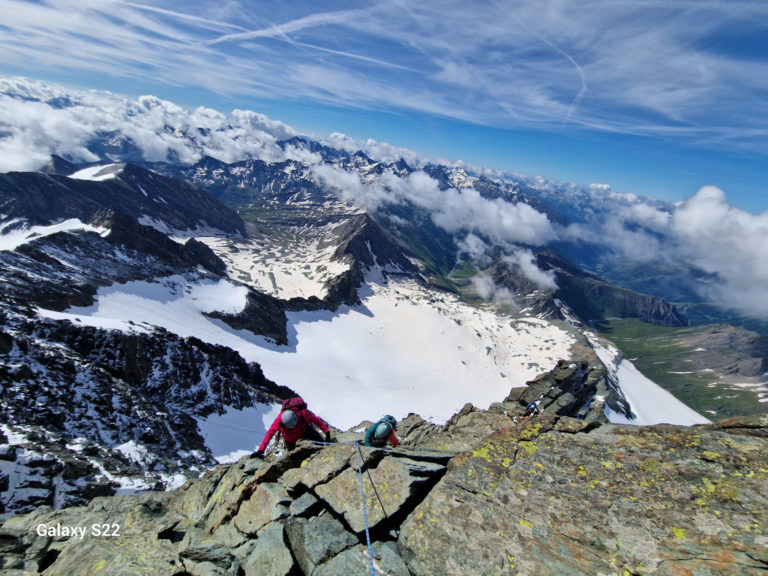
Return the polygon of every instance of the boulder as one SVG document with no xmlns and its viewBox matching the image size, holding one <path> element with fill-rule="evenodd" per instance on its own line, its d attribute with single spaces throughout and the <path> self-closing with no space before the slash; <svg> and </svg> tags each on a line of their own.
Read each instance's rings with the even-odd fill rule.
<svg viewBox="0 0 768 576">
<path fill-rule="evenodd" d="M 368 527 L 372 531 L 382 522 L 398 515 L 408 503 L 424 494 L 446 469 L 444 465 L 431 462 L 423 462 L 408 458 L 384 458 L 376 468 L 365 470 L 362 476 L 363 491 L 365 495 Z M 348 468 L 329 482 L 317 486 L 315 490 L 318 496 L 337 514 L 344 518 L 354 533 L 361 534 L 365 529 L 364 512 L 361 505 L 360 477 L 357 470 Z"/>
<path fill-rule="evenodd" d="M 253 536 L 257 534 L 260 529 L 269 523 L 290 516 L 288 507 L 292 501 L 286 490 L 280 484 L 272 483 L 265 483 L 259 485 L 250 498 L 241 505 L 239 510 L 233 521 L 235 526 L 246 535 Z"/>
<path fill-rule="evenodd" d="M 367 546 L 359 544 L 347 549 L 316 569 L 311 575 L 316 576 L 336 576 L 344 574 L 371 574 L 371 563 Z M 375 574 L 384 574 L 394 576 L 411 576 L 405 563 L 398 553 L 396 545 L 392 542 L 374 542 L 372 546 L 373 570 Z"/>
<path fill-rule="evenodd" d="M 330 514 L 326 513 L 308 520 L 301 518 L 293 518 L 285 525 L 291 548 L 304 574 L 313 574 L 315 568 L 332 558 L 344 550 L 359 543 L 356 537 L 345 530 L 344 526 Z"/>
<path fill-rule="evenodd" d="M 292 554 L 285 541 L 285 530 L 283 524 L 278 522 L 273 522 L 264 527 L 256 540 L 239 549 L 244 555 L 241 565 L 244 576 L 288 576 L 295 573 L 295 563 Z"/>
</svg>

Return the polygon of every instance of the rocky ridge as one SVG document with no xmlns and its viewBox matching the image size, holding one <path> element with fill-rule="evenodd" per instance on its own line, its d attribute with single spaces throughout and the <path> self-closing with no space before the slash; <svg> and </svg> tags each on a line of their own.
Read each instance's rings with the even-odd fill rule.
<svg viewBox="0 0 768 576">
<path fill-rule="evenodd" d="M 323 445 L 301 443 L 291 452 L 276 451 L 265 459 L 248 458 L 216 468 L 171 493 L 148 492 L 134 497 L 97 497 L 87 506 L 54 511 L 46 507 L 7 519 L 0 529 L 0 567 L 9 575 L 111 574 L 238 575 L 330 575 L 371 572 L 396 575 L 469 574 L 559 574 L 758 575 L 768 570 L 768 471 L 762 458 L 768 439 L 768 419 L 737 419 L 691 428 L 663 425 L 642 428 L 609 424 L 595 414 L 570 417 L 563 398 L 581 386 L 596 386 L 600 379 L 588 365 L 559 367 L 550 377 L 559 384 L 538 416 L 522 417 L 527 395 L 539 396 L 541 381 L 533 383 L 514 400 L 507 399 L 483 411 L 468 405 L 443 426 L 432 425 L 413 414 L 398 424 L 403 444 L 399 449 L 357 448 L 364 425 L 335 435 L 335 444 Z M 371 541 L 372 561 L 368 554 L 366 528 Z"/>
</svg>

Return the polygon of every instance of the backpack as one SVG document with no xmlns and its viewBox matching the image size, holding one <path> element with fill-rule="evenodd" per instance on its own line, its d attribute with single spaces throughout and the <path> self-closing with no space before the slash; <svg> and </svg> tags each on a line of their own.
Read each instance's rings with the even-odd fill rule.
<svg viewBox="0 0 768 576">
<path fill-rule="evenodd" d="M 283 411 L 287 410 L 291 410 L 295 412 L 299 412 L 307 409 L 307 405 L 305 401 L 299 396 L 295 396 L 287 399 L 283 401 L 282 406 Z"/>
</svg>

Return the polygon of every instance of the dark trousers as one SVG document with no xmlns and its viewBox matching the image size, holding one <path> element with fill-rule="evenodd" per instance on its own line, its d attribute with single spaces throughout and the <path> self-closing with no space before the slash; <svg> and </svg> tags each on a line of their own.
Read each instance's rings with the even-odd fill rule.
<svg viewBox="0 0 768 576">
<path fill-rule="evenodd" d="M 311 441 L 320 442 L 325 442 L 325 438 L 317 430 L 317 429 L 310 425 L 308 425 L 305 430 L 304 434 L 302 435 L 302 439 Z M 294 449 L 296 444 L 295 442 L 289 442 L 285 442 L 287 448 L 290 450 Z"/>
</svg>

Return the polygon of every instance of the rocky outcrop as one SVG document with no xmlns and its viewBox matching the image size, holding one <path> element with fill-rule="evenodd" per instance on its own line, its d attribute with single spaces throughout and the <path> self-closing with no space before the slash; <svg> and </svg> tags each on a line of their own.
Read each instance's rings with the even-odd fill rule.
<svg viewBox="0 0 768 576">
<path fill-rule="evenodd" d="M 204 244 L 192 238 L 184 244 L 180 244 L 152 227 L 139 224 L 124 214 L 111 209 L 99 210 L 90 221 L 93 225 L 107 228 L 111 231 L 107 237 L 109 242 L 133 250 L 139 253 L 153 256 L 171 266 L 178 268 L 193 268 L 201 266 L 213 274 L 224 275 L 227 266 Z"/>
<path fill-rule="evenodd" d="M 745 329 L 727 325 L 715 325 L 687 331 L 679 335 L 676 342 L 692 350 L 689 356 L 690 363 L 698 369 L 708 369 L 727 376 L 760 377 L 768 371 L 768 337 Z"/>
<path fill-rule="evenodd" d="M 292 452 L 264 460 L 248 458 L 212 470 L 171 493 L 147 493 L 137 497 L 95 498 L 88 506 L 54 511 L 42 506 L 32 514 L 9 518 L 0 529 L 0 567 L 10 574 L 226 575 L 329 575 L 370 573 L 408 576 L 441 574 L 580 575 L 759 575 L 768 570 L 768 472 L 762 459 L 768 440 L 768 419 L 736 419 L 712 425 L 685 428 L 666 425 L 641 428 L 592 422 L 545 412 L 531 419 L 519 419 L 522 407 L 510 412 L 467 410 L 446 426 L 418 424 L 414 415 L 398 425 L 406 443 L 396 450 L 358 447 L 355 432 L 337 435 L 342 442 L 324 446 L 300 443 Z M 460 430 L 465 448 L 457 452 L 457 436 Z M 431 429 L 416 442 L 416 432 Z"/>
<path fill-rule="evenodd" d="M 335 232 L 337 236 L 334 243 L 338 246 L 334 255 L 334 259 L 342 259 L 346 256 L 351 256 L 358 264 L 370 267 L 377 265 L 384 267 L 397 267 L 403 272 L 417 273 L 418 269 L 406 256 L 406 252 L 393 236 L 376 223 L 366 214 L 360 214 L 353 217 L 347 222 L 337 228 Z"/>
<path fill-rule="evenodd" d="M 288 343 L 286 308 L 285 302 L 268 295 L 249 289 L 246 298 L 246 305 L 240 312 L 232 314 L 215 311 L 206 313 L 207 316 L 221 320 L 236 330 L 248 330 L 256 334 L 262 335 L 272 339 L 278 343 L 284 345 Z"/>
<path fill-rule="evenodd" d="M 258 365 L 245 362 L 236 351 L 192 338 L 184 339 L 161 330 L 124 332 L 41 319 L 29 311 L 7 307 L 0 318 L 6 332 L 1 333 L 6 346 L 0 346 L 0 427 L 15 438 L 0 438 L 0 513 L 30 511 L 43 504 L 63 506 L 86 503 L 96 495 L 112 494 L 120 484 L 163 489 L 178 474 L 197 476 L 202 469 L 216 464 L 198 429 L 196 420 L 232 407 L 239 409 L 263 403 L 276 403 L 293 392 L 266 379 Z"/>
<path fill-rule="evenodd" d="M 684 428 L 667 426 L 640 428 L 604 425 L 590 431 L 585 422 L 545 415 L 526 426 L 499 430 L 451 461 L 447 475 L 402 525 L 398 544 L 412 574 L 476 574 L 480 565 L 484 574 L 700 574 L 762 574 L 768 567 L 768 554 L 765 547 L 768 506 L 765 489 L 768 472 L 762 465 L 757 451 L 765 443 L 765 429 L 741 428 L 741 433 L 725 433 L 713 427 Z"/>
</svg>

